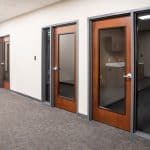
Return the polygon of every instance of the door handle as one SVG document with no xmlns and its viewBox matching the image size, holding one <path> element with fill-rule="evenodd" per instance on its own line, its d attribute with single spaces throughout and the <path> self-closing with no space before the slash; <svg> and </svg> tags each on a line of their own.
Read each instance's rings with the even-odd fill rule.
<svg viewBox="0 0 150 150">
<path fill-rule="evenodd" d="M 55 71 L 58 71 L 58 67 L 53 67 L 54 72 Z"/>
<path fill-rule="evenodd" d="M 1 64 L 2 65 L 4 65 L 3 61 Z"/>
<path fill-rule="evenodd" d="M 57 71 L 62 69 L 58 67 L 53 67 L 53 71 Z"/>
<path fill-rule="evenodd" d="M 133 74 L 129 73 L 125 75 L 123 75 L 123 77 L 128 79 L 132 79 L 132 75 Z"/>
</svg>

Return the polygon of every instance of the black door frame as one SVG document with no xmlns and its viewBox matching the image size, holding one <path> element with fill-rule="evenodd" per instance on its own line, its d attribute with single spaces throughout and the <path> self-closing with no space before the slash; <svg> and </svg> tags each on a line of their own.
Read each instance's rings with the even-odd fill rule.
<svg viewBox="0 0 150 150">
<path fill-rule="evenodd" d="M 49 49 L 47 45 L 48 39 L 48 32 L 50 32 L 50 27 L 44 27 L 46 28 L 42 28 L 42 54 L 41 52 L 42 56 L 42 67 L 41 65 L 42 71 L 41 77 L 42 84 L 42 88 L 41 86 L 42 92 L 41 90 L 42 96 L 42 101 L 45 102 L 50 103 L 50 79 L 48 79 L 48 74 L 51 75 L 50 70 L 50 46 Z M 48 69 L 49 67 L 49 71 Z"/>
<path fill-rule="evenodd" d="M 134 133 L 136 133 L 136 134 L 146 138 L 150 139 L 150 135 L 141 131 L 140 132 L 137 128 L 137 107 L 138 103 L 137 102 L 138 96 L 137 92 L 138 84 L 137 80 L 138 76 L 138 51 L 139 53 L 138 48 L 137 44 L 138 46 L 137 31 L 138 33 L 137 26 L 137 17 L 139 14 L 150 13 L 150 8 L 145 8 L 147 9 L 141 9 L 134 12 L 133 11 L 134 27 L 134 55 L 135 59 L 134 64 L 135 65 L 134 70 L 135 74 L 134 81 Z"/>
</svg>

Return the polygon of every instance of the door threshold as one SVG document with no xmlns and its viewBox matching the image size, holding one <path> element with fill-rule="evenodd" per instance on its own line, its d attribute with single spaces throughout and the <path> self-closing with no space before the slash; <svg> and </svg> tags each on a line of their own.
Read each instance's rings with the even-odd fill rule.
<svg viewBox="0 0 150 150">
<path fill-rule="evenodd" d="M 134 134 L 136 135 L 144 138 L 150 140 L 150 134 L 142 132 L 143 131 L 136 131 Z"/>
</svg>

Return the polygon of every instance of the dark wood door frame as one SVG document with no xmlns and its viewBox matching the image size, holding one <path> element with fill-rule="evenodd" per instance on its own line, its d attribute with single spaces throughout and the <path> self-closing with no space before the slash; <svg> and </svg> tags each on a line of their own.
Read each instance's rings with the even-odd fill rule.
<svg viewBox="0 0 150 150">
<path fill-rule="evenodd" d="M 110 15 L 106 15 L 106 17 L 102 16 L 100 17 L 98 16 L 97 18 L 95 17 L 89 19 L 89 27 L 90 31 L 89 36 L 89 54 L 90 58 L 89 61 L 90 59 L 89 64 L 89 69 L 90 71 L 89 74 L 90 72 L 89 77 L 89 82 L 90 80 L 89 85 L 89 90 L 90 88 L 89 95 L 89 107 L 88 112 L 89 110 L 88 114 L 89 112 L 89 120 L 91 120 L 93 118 L 92 113 L 92 94 L 91 90 L 92 92 L 91 86 L 92 88 L 92 57 L 91 59 L 92 53 L 92 22 L 96 21 L 97 20 L 114 18 L 124 16 L 128 16 L 131 14 L 129 13 L 125 13 L 127 14 L 122 14 Z"/>
</svg>

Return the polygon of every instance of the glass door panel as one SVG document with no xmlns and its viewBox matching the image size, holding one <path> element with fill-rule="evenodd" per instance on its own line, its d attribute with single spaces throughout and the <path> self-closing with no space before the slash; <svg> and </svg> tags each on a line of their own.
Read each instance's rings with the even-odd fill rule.
<svg viewBox="0 0 150 150">
<path fill-rule="evenodd" d="M 100 62 L 99 67 L 100 65 L 100 70 L 99 74 L 100 80 L 100 99 L 99 104 L 100 102 L 100 107 L 107 109 L 110 111 L 116 112 L 122 114 L 126 113 L 125 112 L 125 80 L 124 76 L 126 72 L 125 71 L 125 45 L 126 41 L 125 36 L 125 27 L 119 27 L 117 28 L 103 29 L 99 31 L 100 56 L 99 58 Z"/>
<path fill-rule="evenodd" d="M 59 95 L 67 98 L 72 99 L 74 96 L 74 58 L 75 40 L 75 36 L 72 32 L 72 34 L 67 34 L 59 35 L 59 69 L 58 67 L 59 73 L 59 87 L 58 91 Z"/>
<path fill-rule="evenodd" d="M 138 15 L 137 16 L 137 49 L 138 55 L 137 62 L 137 75 L 136 73 L 137 78 L 136 82 L 137 86 L 136 90 L 137 94 L 136 100 L 137 104 L 137 116 L 136 129 L 142 132 L 144 132 L 150 134 L 150 13 L 142 13 Z"/>
</svg>

